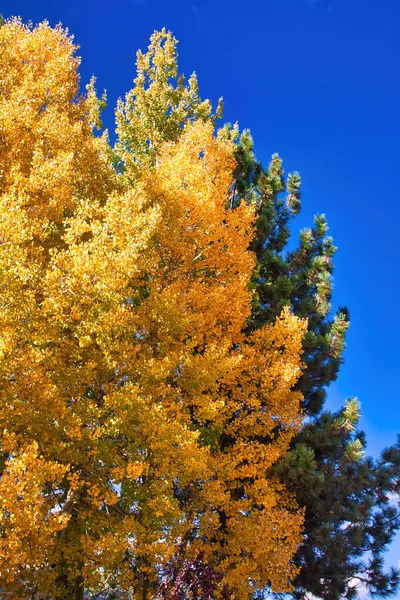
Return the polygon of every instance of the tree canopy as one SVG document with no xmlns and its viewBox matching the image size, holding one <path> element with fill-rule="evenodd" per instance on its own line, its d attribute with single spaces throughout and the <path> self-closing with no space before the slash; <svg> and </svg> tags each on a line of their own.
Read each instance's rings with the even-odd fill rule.
<svg viewBox="0 0 400 600">
<path fill-rule="evenodd" d="M 359 405 L 352 399 L 336 414 L 322 411 L 327 386 L 337 377 L 350 318 L 346 307 L 330 315 L 334 247 L 324 215 L 316 216 L 314 226 L 301 232 L 298 246 L 289 252 L 290 224 L 301 208 L 299 173 L 284 175 L 282 161 L 276 154 L 266 168 L 255 157 L 251 133 L 230 125 L 216 127 L 223 108 L 201 99 L 195 73 L 186 81 L 178 71 L 176 39 L 166 30 L 153 33 L 147 53 L 139 52 L 134 87 L 116 107 L 117 142 L 112 146 L 106 132 L 98 134 L 107 97 L 98 98 L 94 78 L 81 94 L 76 47 L 66 31 L 43 23 L 33 28 L 14 18 L 0 24 L 0 355 L 0 598 L 95 598 L 242 600 L 268 592 L 327 598 L 355 597 L 354 579 L 360 577 L 376 595 L 393 595 L 399 583 L 398 572 L 384 573 L 382 554 L 400 523 L 391 499 L 398 491 L 400 446 L 387 449 L 378 462 L 364 457 L 365 437 L 357 428 Z"/>
<path fill-rule="evenodd" d="M 229 138 L 216 135 L 209 110 L 183 125 L 181 136 L 156 146 L 150 138 L 147 143 L 157 160 L 141 160 L 141 149 L 133 162 L 134 186 L 126 164 L 121 174 L 114 170 L 107 138 L 93 135 L 100 105 L 92 83 L 86 96 L 79 96 L 76 51 L 66 32 L 45 23 L 31 29 L 12 19 L 0 28 L 1 63 L 1 246 L 1 390 L 0 571 L 1 593 L 7 597 L 82 597 L 84 591 L 119 588 L 138 598 L 149 598 L 158 585 L 158 573 L 179 548 L 181 556 L 196 558 L 200 554 L 225 573 L 218 587 L 242 598 L 268 583 L 279 591 L 288 591 L 295 569 L 291 560 L 300 540 L 303 515 L 269 467 L 284 455 L 301 423 L 301 394 L 292 388 L 301 374 L 301 344 L 307 323 L 285 309 L 274 323 L 249 333 L 245 326 L 251 312 L 251 280 L 256 260 L 249 248 L 254 237 L 255 207 L 243 201 L 233 212 L 230 208 L 236 145 Z M 229 435 L 229 447 L 221 444 L 221 437 Z"/>
</svg>

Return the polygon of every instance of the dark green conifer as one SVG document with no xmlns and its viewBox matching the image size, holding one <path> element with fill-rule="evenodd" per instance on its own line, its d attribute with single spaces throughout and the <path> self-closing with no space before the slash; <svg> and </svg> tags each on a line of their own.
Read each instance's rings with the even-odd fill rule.
<svg viewBox="0 0 400 600">
<path fill-rule="evenodd" d="M 349 325 L 349 311 L 341 308 L 331 317 L 333 257 L 336 249 L 327 233 L 328 229 L 324 214 L 316 216 L 313 227 L 301 231 L 298 246 L 287 252 L 290 241 L 290 220 L 300 212 L 300 177 L 296 172 L 285 179 L 280 158 L 275 154 L 266 170 L 255 159 L 250 133 L 246 131 L 239 140 L 237 153 L 238 163 L 235 205 L 244 197 L 258 206 L 257 235 L 253 248 L 257 256 L 257 268 L 254 276 L 255 300 L 249 328 L 256 328 L 275 318 L 285 304 L 290 304 L 297 315 L 308 318 L 309 327 L 304 342 L 304 372 L 297 386 L 304 396 L 303 407 L 308 417 L 306 425 L 293 443 L 291 452 L 275 467 L 275 472 L 295 495 L 299 505 L 305 508 L 305 536 L 294 560 L 301 569 L 294 583 L 293 597 L 300 600 L 312 595 L 329 600 L 357 597 L 358 583 L 362 584 L 373 596 L 386 597 L 393 596 L 399 588 L 400 578 L 398 569 L 384 570 L 383 555 L 400 526 L 400 512 L 392 501 L 398 497 L 400 469 L 400 438 L 396 445 L 383 451 L 379 461 L 365 456 L 365 434 L 357 429 L 360 408 L 356 400 L 349 400 L 341 411 L 335 413 L 323 411 L 327 387 L 337 378 L 345 345 L 345 335 Z"/>
</svg>

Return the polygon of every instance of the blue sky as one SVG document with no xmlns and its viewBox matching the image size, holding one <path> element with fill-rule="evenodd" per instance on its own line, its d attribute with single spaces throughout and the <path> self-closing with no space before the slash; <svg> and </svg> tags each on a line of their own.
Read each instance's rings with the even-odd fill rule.
<svg viewBox="0 0 400 600">
<path fill-rule="evenodd" d="M 330 391 L 329 405 L 337 409 L 348 396 L 358 396 L 362 404 L 362 427 L 367 431 L 370 452 L 376 456 L 382 447 L 394 442 L 400 427 L 399 381 L 400 371 L 400 320 L 397 311 L 400 307 L 399 228 L 400 216 L 398 175 L 400 160 L 400 4 L 399 0 L 194 0 L 71 0 L 64 2 L 49 0 L 2 0 L 0 10 L 4 16 L 19 15 L 25 20 L 59 22 L 68 27 L 81 47 L 83 84 L 94 74 L 98 77 L 98 89 L 107 88 L 109 101 L 104 124 L 114 130 L 113 111 L 117 97 L 124 95 L 132 85 L 136 49 L 145 49 L 152 31 L 165 26 L 179 38 L 180 66 L 184 73 L 197 72 L 203 97 L 225 97 L 225 118 L 253 131 L 258 157 L 266 163 L 274 151 L 281 155 L 288 170 L 299 170 L 303 179 L 303 210 L 295 228 L 311 225 L 314 212 L 325 212 L 335 241 L 339 248 L 336 258 L 334 304 L 346 304 L 351 312 L 352 320 L 345 363 L 337 382 Z M 400 557 L 400 540 L 389 553 L 388 559 L 396 565 Z"/>
</svg>

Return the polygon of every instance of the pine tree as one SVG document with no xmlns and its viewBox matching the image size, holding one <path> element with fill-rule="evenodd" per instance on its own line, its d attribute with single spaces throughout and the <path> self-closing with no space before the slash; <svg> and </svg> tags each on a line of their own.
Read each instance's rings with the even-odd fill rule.
<svg viewBox="0 0 400 600">
<path fill-rule="evenodd" d="M 359 409 L 357 401 L 351 399 L 342 410 L 336 413 L 324 412 L 303 429 L 294 444 L 292 452 L 276 468 L 291 490 L 295 490 L 298 503 L 306 508 L 305 530 L 307 534 L 297 554 L 295 562 L 302 567 L 294 582 L 295 586 L 293 597 L 300 600 L 311 595 L 329 600 L 341 598 L 355 598 L 360 584 L 376 597 L 389 597 L 395 595 L 399 584 L 399 575 L 396 569 L 385 571 L 382 555 L 400 526 L 399 512 L 393 501 L 399 494 L 400 439 L 394 447 L 384 450 L 379 461 L 364 456 L 365 435 L 356 429 Z"/>
<path fill-rule="evenodd" d="M 313 228 L 301 230 L 298 248 L 285 253 L 290 237 L 290 220 L 300 211 L 300 178 L 296 172 L 284 179 L 281 159 L 275 154 L 266 170 L 255 160 L 250 132 L 245 131 L 240 138 L 237 153 L 237 203 L 241 197 L 249 197 L 258 207 L 257 235 L 253 247 L 257 255 L 257 267 L 254 277 L 256 295 L 249 327 L 256 328 L 271 320 L 284 305 L 289 304 L 297 315 L 308 318 L 308 332 L 303 341 L 305 369 L 296 387 L 303 395 L 303 408 L 310 420 L 292 443 L 292 451 L 275 469 L 290 491 L 294 492 L 299 506 L 305 507 L 305 535 L 294 560 L 301 570 L 295 579 L 293 596 L 297 599 L 307 598 L 309 594 L 329 600 L 337 600 L 341 597 L 356 598 L 358 581 L 376 596 L 386 597 L 395 595 L 400 585 L 400 572 L 393 568 L 385 572 L 383 555 L 400 526 L 400 513 L 397 505 L 392 505 L 399 492 L 400 463 L 399 444 L 384 450 L 379 461 L 364 456 L 366 442 L 364 433 L 357 430 L 358 403 L 350 400 L 336 415 L 323 410 L 327 387 L 337 378 L 345 345 L 345 335 L 349 325 L 349 311 L 342 306 L 331 319 L 330 310 L 334 248 L 331 238 L 327 235 L 327 224 L 324 215 L 316 216 Z"/>
</svg>

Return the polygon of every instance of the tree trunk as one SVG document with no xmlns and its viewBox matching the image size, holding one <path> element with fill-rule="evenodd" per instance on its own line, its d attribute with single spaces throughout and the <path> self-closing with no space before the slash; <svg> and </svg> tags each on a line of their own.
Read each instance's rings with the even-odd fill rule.
<svg viewBox="0 0 400 600">
<path fill-rule="evenodd" d="M 141 600 L 148 600 L 149 588 L 149 581 L 143 573 L 144 572 L 138 571 L 137 574 L 138 580 L 138 584 L 136 588 L 137 597 Z"/>
<path fill-rule="evenodd" d="M 74 600 L 83 600 L 84 598 L 84 580 L 82 576 L 78 576 L 76 579 L 75 583 L 74 592 Z"/>
<path fill-rule="evenodd" d="M 143 594 L 142 598 L 143 600 L 147 600 L 148 599 L 149 583 L 147 579 L 145 579 L 143 583 Z"/>
</svg>

